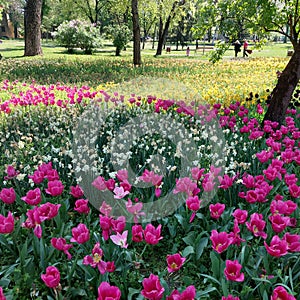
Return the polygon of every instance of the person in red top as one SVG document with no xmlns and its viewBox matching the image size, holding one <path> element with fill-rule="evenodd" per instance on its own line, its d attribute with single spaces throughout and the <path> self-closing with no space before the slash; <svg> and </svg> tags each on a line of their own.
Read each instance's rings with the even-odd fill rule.
<svg viewBox="0 0 300 300">
<path fill-rule="evenodd" d="M 247 51 L 248 47 L 248 43 L 246 39 L 245 38 L 243 45 L 243 57 L 248 57 Z"/>
</svg>

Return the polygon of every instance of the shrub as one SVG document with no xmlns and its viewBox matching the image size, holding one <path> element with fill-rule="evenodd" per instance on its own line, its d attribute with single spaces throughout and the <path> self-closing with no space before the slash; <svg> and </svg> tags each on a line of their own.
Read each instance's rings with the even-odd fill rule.
<svg viewBox="0 0 300 300">
<path fill-rule="evenodd" d="M 99 33 L 96 27 L 92 24 L 91 24 L 77 20 L 73 20 L 69 21 L 64 21 L 58 28 L 54 35 L 58 44 L 63 47 L 67 48 L 68 52 L 73 53 L 75 48 L 79 48 L 83 50 L 87 54 L 91 54 L 94 49 L 101 46 L 101 43 Z"/>
<path fill-rule="evenodd" d="M 107 28 L 107 32 L 109 37 L 112 38 L 113 42 L 113 44 L 116 48 L 116 56 L 120 56 L 121 50 L 125 48 L 130 39 L 131 35 L 131 31 L 130 30 L 126 25 L 121 25 L 123 26 L 111 26 Z"/>
</svg>

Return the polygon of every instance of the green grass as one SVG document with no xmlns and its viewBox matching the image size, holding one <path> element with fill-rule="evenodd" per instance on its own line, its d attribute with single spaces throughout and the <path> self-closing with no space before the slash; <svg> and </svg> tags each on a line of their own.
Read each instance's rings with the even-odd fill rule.
<svg viewBox="0 0 300 300">
<path fill-rule="evenodd" d="M 6 80 L 30 83 L 34 80 L 37 84 L 48 85 L 57 83 L 80 86 L 87 85 L 93 88 L 101 88 L 112 91 L 120 91 L 125 89 L 127 93 L 153 93 L 160 97 L 167 97 L 179 99 L 190 99 L 197 93 L 206 101 L 229 101 L 246 99 L 250 92 L 257 93 L 262 96 L 266 94 L 266 89 L 272 89 L 277 80 L 276 71 L 282 70 L 288 61 L 287 52 L 290 48 L 290 44 L 272 44 L 265 46 L 261 51 L 255 50 L 248 59 L 239 58 L 235 59 L 233 49 L 228 50 L 225 54 L 223 61 L 214 65 L 208 62 L 208 54 L 203 55 L 202 51 L 194 52 L 195 47 L 191 45 L 191 57 L 186 57 L 185 50 L 173 51 L 168 55 L 164 50 L 160 57 L 154 57 L 155 49 L 151 49 L 152 43 L 146 43 L 146 49 L 142 51 L 143 65 L 135 68 L 132 63 L 132 48 L 129 44 L 126 51 L 122 51 L 120 58 L 115 56 L 115 50 L 111 43 L 106 40 L 103 49 L 99 49 L 92 55 L 85 55 L 79 50 L 74 54 L 67 54 L 64 48 L 55 46 L 54 41 L 42 41 L 43 56 L 24 57 L 24 42 L 20 40 L 5 40 L 0 46 L 0 52 L 3 56 L 0 66 L 0 81 Z M 124 83 L 125 88 L 115 89 L 117 83 Z M 147 79 L 134 83 L 132 82 L 141 76 Z M 152 86 L 147 78 L 151 78 Z"/>
<path fill-rule="evenodd" d="M 292 49 L 292 45 L 289 43 L 269 43 L 260 50 L 254 50 L 250 57 L 256 58 L 259 57 L 287 57 L 287 51 Z M 14 58 L 30 60 L 36 58 L 24 57 L 24 40 L 3 40 L 2 44 L 0 44 L 0 52 L 4 58 Z M 72 57 L 82 56 L 89 57 L 89 55 L 84 55 L 79 49 L 74 55 L 66 54 L 66 49 L 58 46 L 52 40 L 42 40 L 43 57 L 48 58 L 53 58 L 68 57 L 72 60 Z M 92 56 L 100 57 L 107 56 L 115 57 L 115 50 L 110 41 L 105 41 L 103 48 L 97 50 Z M 167 57 L 170 58 L 180 58 L 178 57 L 186 58 L 186 51 L 180 47 L 177 51 L 175 45 L 171 45 L 171 53 L 162 52 L 161 58 Z M 195 43 L 190 45 L 191 50 L 189 59 L 205 60 L 209 59 L 206 51 L 204 55 L 202 50 L 195 51 Z M 142 51 L 142 57 L 147 58 L 155 55 L 156 48 L 152 49 L 152 42 L 147 42 L 145 47 Z M 122 57 L 132 57 L 132 46 L 130 43 L 126 50 L 121 52 Z M 234 58 L 233 45 L 225 54 L 224 59 Z M 249 47 L 253 49 L 253 44 L 250 43 Z M 239 57 L 243 56 L 240 52 Z"/>
</svg>

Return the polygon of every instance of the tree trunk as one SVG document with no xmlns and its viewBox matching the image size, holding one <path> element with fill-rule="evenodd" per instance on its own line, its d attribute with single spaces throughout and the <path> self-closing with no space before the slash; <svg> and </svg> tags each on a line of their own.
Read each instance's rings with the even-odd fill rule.
<svg viewBox="0 0 300 300">
<path fill-rule="evenodd" d="M 285 118 L 286 111 L 291 100 L 295 89 L 299 81 L 300 77 L 300 45 L 298 44 L 294 49 L 294 53 L 291 58 L 289 62 L 280 76 L 276 85 L 271 94 L 270 100 L 270 104 L 264 118 L 263 123 L 265 120 L 276 121 L 281 125 Z"/>
<path fill-rule="evenodd" d="M 169 16 L 164 27 L 163 28 L 163 23 L 161 20 L 160 23 L 159 34 L 158 39 L 158 43 L 157 50 L 155 56 L 161 55 L 162 53 L 163 45 L 165 44 L 167 35 L 171 20 L 171 16 Z"/>
<path fill-rule="evenodd" d="M 131 5 L 132 3 L 132 12 L 133 32 L 133 40 L 134 44 L 133 49 L 133 64 L 136 66 L 141 65 L 141 52 L 140 45 L 141 41 L 140 30 L 139 18 L 138 11 L 138 0 L 132 0 Z"/>
<path fill-rule="evenodd" d="M 116 47 L 116 51 L 115 54 L 116 56 L 120 56 L 121 54 L 121 49 L 118 47 Z"/>
<path fill-rule="evenodd" d="M 25 33 L 24 31 L 25 39 L 25 49 L 24 56 L 33 56 L 42 54 L 41 41 L 41 22 L 42 4 L 42 0 L 27 0 L 24 13 L 24 25 Z"/>
</svg>

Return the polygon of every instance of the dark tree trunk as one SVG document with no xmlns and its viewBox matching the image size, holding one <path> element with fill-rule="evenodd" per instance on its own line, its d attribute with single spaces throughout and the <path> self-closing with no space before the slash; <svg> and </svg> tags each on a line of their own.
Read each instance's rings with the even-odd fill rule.
<svg viewBox="0 0 300 300">
<path fill-rule="evenodd" d="M 276 85 L 271 94 L 270 100 L 270 104 L 264 118 L 263 123 L 265 120 L 276 121 L 281 125 L 285 118 L 286 111 L 291 100 L 295 89 L 299 81 L 300 77 L 300 45 L 294 46 L 294 53 L 289 62 L 280 76 Z"/>
<path fill-rule="evenodd" d="M 161 55 L 162 53 L 163 45 L 165 44 L 167 35 L 169 28 L 170 24 L 172 20 L 175 16 L 176 14 L 176 10 L 178 6 L 181 6 L 185 4 L 185 0 L 181 0 L 183 1 L 175 1 L 173 4 L 172 8 L 164 26 L 163 22 L 161 17 L 160 20 L 159 26 L 158 43 L 157 50 L 155 56 Z"/>
<path fill-rule="evenodd" d="M 132 3 L 132 12 L 133 32 L 133 43 L 134 41 L 133 50 L 133 64 L 136 66 L 141 65 L 141 43 L 140 28 L 138 10 L 138 0 L 132 0 L 131 5 Z"/>
<path fill-rule="evenodd" d="M 116 56 L 120 56 L 121 54 L 121 49 L 118 47 L 116 47 L 116 51 L 115 54 Z"/>
<path fill-rule="evenodd" d="M 42 54 L 41 41 L 41 22 L 42 4 L 42 0 L 27 0 L 26 3 L 24 14 L 25 43 L 25 47 L 24 56 L 33 56 Z"/>
<path fill-rule="evenodd" d="M 159 32 L 158 39 L 158 44 L 155 56 L 161 55 L 162 53 L 163 47 L 166 41 L 166 39 L 167 35 L 171 20 L 171 16 L 169 16 L 165 24 L 165 26 L 163 26 L 163 23 L 161 19 L 160 22 Z"/>
</svg>

